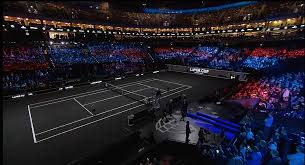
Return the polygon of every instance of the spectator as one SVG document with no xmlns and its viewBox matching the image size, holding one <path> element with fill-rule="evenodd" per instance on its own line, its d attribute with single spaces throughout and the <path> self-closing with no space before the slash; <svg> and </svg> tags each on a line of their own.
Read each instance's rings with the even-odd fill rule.
<svg viewBox="0 0 305 165">
<path fill-rule="evenodd" d="M 272 127 L 273 121 L 273 117 L 271 113 L 268 113 L 268 117 L 264 120 L 265 125 L 264 130 L 264 138 L 267 139 L 268 138 Z"/>
<path fill-rule="evenodd" d="M 260 165 L 262 161 L 262 155 L 259 150 L 258 147 L 254 146 L 252 152 L 251 151 L 248 161 L 247 159 L 247 164 L 250 165 Z"/>
<path fill-rule="evenodd" d="M 267 165 L 282 165 L 282 163 L 283 165 L 282 160 L 279 156 L 279 155 L 278 151 L 272 150 L 271 152 L 270 150 L 271 158 L 267 163 Z"/>
<path fill-rule="evenodd" d="M 305 156 L 303 152 L 302 151 L 301 146 L 297 146 L 296 149 L 296 153 L 292 154 L 289 154 L 287 157 L 287 158 L 289 161 L 289 165 L 304 165 L 304 158 Z"/>
</svg>

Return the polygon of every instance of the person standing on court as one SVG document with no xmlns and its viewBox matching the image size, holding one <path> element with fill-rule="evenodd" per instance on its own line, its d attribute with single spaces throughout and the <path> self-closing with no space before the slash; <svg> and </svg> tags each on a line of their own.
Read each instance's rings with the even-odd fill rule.
<svg viewBox="0 0 305 165">
<path fill-rule="evenodd" d="M 158 89 L 156 91 L 156 97 L 159 98 L 161 97 L 161 91 L 162 90 Z"/>
<path fill-rule="evenodd" d="M 186 117 L 187 113 L 188 104 L 186 98 L 184 97 L 182 102 L 181 111 L 181 116 L 182 114 L 180 121 L 183 120 L 181 121 L 185 121 L 184 118 Z"/>
<path fill-rule="evenodd" d="M 199 132 L 198 133 L 198 140 L 197 144 L 199 148 L 200 149 L 204 141 L 204 135 L 203 128 L 200 128 Z"/>
<path fill-rule="evenodd" d="M 158 97 L 155 97 L 153 101 L 153 106 L 154 112 L 156 112 L 160 110 L 160 106 L 159 99 Z"/>
<path fill-rule="evenodd" d="M 173 99 L 170 99 L 166 106 L 167 107 L 167 111 L 168 115 L 169 115 L 173 118 L 174 118 L 172 114 L 173 108 Z"/>
<path fill-rule="evenodd" d="M 189 136 L 191 132 L 189 124 L 189 121 L 187 121 L 186 124 L 186 136 L 185 143 L 189 143 L 190 139 L 189 141 Z"/>
</svg>

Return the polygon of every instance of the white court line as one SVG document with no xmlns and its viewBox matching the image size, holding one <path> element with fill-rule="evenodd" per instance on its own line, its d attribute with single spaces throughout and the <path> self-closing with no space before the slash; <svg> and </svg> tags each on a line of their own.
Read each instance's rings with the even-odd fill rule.
<svg viewBox="0 0 305 165">
<path fill-rule="evenodd" d="M 153 78 L 152 79 L 159 81 L 161 81 L 169 83 L 178 85 L 183 86 L 191 87 L 192 86 L 188 85 L 177 83 L 164 80 Z"/>
<path fill-rule="evenodd" d="M 65 131 L 48 137 L 37 141 L 37 143 L 50 139 L 55 137 L 66 133 L 72 131 L 89 125 L 95 123 L 99 121 L 104 120 L 113 116 L 115 116 L 120 114 L 131 110 L 142 106 L 146 104 L 140 104 L 140 105 L 127 109 L 123 111 L 121 111 L 119 112 L 105 117 L 91 122 L 85 124 L 71 129 Z M 188 87 L 185 89 L 183 89 L 176 92 L 174 92 L 168 95 L 162 97 L 159 99 L 162 99 L 175 94 L 191 88 L 193 87 Z"/>
<path fill-rule="evenodd" d="M 136 83 L 141 85 L 144 86 L 148 87 L 158 90 L 159 89 L 161 91 L 165 91 L 163 92 L 167 91 L 160 88 L 153 87 L 145 84 L 140 83 Z"/>
<path fill-rule="evenodd" d="M 37 135 L 43 134 L 44 133 L 49 132 L 56 129 L 67 126 L 67 125 L 71 125 L 71 124 L 79 122 L 93 117 L 95 116 L 88 116 L 90 117 L 83 118 L 69 123 L 56 127 L 53 128 L 48 130 L 44 131 L 41 132 L 36 134 Z M 117 109 L 119 109 L 127 106 L 130 105 L 137 103 L 139 101 L 134 101 L 136 102 L 132 102 L 119 107 L 114 108 L 106 111 L 104 111 L 95 115 L 96 116 L 98 116 L 105 113 L 113 111 Z"/>
<path fill-rule="evenodd" d="M 43 102 L 49 102 L 51 103 L 43 104 L 39 105 L 31 107 L 31 108 L 35 108 L 43 106 L 52 104 L 60 102 L 69 101 L 67 100 L 71 100 L 74 99 L 69 97 L 80 95 L 81 96 L 76 97 L 73 98 L 75 98 L 79 98 L 92 95 L 100 93 L 102 93 L 110 91 L 109 89 L 104 88 L 101 90 L 95 90 L 99 92 L 95 92 L 92 91 L 88 92 L 84 92 L 86 93 L 90 93 L 86 95 L 82 95 L 84 93 L 69 96 L 65 97 L 62 97 L 65 98 L 70 98 L 66 99 L 65 99 L 53 102 L 51 101 L 55 100 L 59 100 L 57 99 L 49 100 Z M 121 88 L 132 86 L 137 84 L 134 82 L 132 83 L 124 84 L 120 86 L 117 87 L 123 87 Z M 44 103 L 42 102 L 38 102 L 40 103 L 31 104 L 29 105 L 35 105 L 41 103 Z M 144 81 L 147 82 L 153 81 L 155 80 L 151 80 L 147 79 L 150 81 Z M 59 99 L 63 99 L 61 98 L 59 98 Z"/>
<path fill-rule="evenodd" d="M 54 130 L 59 128 L 64 127 L 68 125 L 72 125 L 71 124 L 79 122 L 93 117 L 94 116 L 88 116 L 90 117 L 86 117 L 72 122 L 59 126 L 52 128 L 48 130 L 44 131 L 41 132 L 36 134 L 37 135 L 38 135 Z M 99 116 L 99 115 L 113 111 L 127 106 L 130 105 L 134 104 L 140 101 L 135 101 L 130 103 L 129 103 L 122 106 L 117 107 L 106 111 L 104 111 L 95 115 L 95 116 Z M 176 89 L 182 88 L 180 87 L 178 88 L 176 88 L 171 91 L 173 91 L 178 90 Z"/>
<path fill-rule="evenodd" d="M 162 131 L 161 128 L 165 128 L 166 131 L 165 132 L 167 131 L 168 130 L 175 126 L 177 125 L 174 125 L 173 127 L 171 123 L 172 123 L 176 120 L 172 120 L 166 123 L 163 124 L 165 125 L 161 125 L 161 120 L 163 119 L 160 119 L 160 127 L 159 128 L 160 130 L 159 131 L 163 133 L 164 133 L 164 131 Z M 167 128 L 166 125 L 168 125 L 172 126 L 172 127 Z"/>
<path fill-rule="evenodd" d="M 34 143 L 37 143 L 34 129 L 32 118 L 29 105 L 28 106 L 28 110 L 30 121 L 32 132 Z"/>
<path fill-rule="evenodd" d="M 101 89 L 90 91 L 77 94 L 68 96 L 55 99 L 48 100 L 32 104 L 28 104 L 31 106 L 31 105 L 35 105 L 43 103 L 50 102 L 58 100 L 61 100 L 66 98 L 70 98 L 70 100 L 73 99 L 74 96 L 80 96 L 84 94 L 91 93 L 89 94 L 94 93 L 96 93 L 98 91 L 110 91 L 106 88 L 102 88 L 104 89 Z M 133 82 L 120 85 L 117 87 L 127 87 L 132 85 L 136 85 L 137 82 L 150 82 L 155 80 L 152 79 L 144 79 L 146 80 L 137 81 Z"/>
<path fill-rule="evenodd" d="M 109 100 L 115 98 L 125 96 L 123 95 L 115 95 L 115 96 L 107 98 L 100 100 L 94 101 L 89 103 L 83 104 L 84 106 L 92 104 L 99 102 L 106 101 L 104 100 Z M 136 92 L 143 91 L 151 88 L 144 88 L 139 90 L 133 91 L 131 92 Z M 146 96 L 141 95 L 141 96 L 146 97 Z"/>
<path fill-rule="evenodd" d="M 73 98 L 76 102 L 88 112 L 92 115 L 95 115 L 90 111 L 83 105 L 75 98 Z"/>
<path fill-rule="evenodd" d="M 50 103 L 48 103 L 39 105 L 31 107 L 32 109 L 35 108 L 36 108 L 48 105 L 57 103 L 71 100 L 75 98 L 79 98 L 87 96 L 94 95 L 100 93 L 108 92 L 112 90 L 105 89 L 107 90 L 102 90 L 98 92 L 91 93 L 86 95 L 82 95 L 77 97 L 65 99 L 53 102 L 48 101 L 46 101 Z M 134 84 L 122 85 L 124 86 L 119 86 L 117 87 L 122 87 L 122 88 L 131 86 L 136 85 L 138 84 L 136 83 L 132 83 Z M 155 80 L 150 80 L 153 81 Z M 149 80 L 148 82 L 150 82 Z"/>
</svg>

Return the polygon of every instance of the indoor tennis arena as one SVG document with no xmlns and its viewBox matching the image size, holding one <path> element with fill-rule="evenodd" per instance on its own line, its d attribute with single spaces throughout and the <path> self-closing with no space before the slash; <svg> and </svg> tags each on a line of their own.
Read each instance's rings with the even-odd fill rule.
<svg viewBox="0 0 305 165">
<path fill-rule="evenodd" d="M 3 51 L 2 60 L 3 165 L 194 165 L 207 164 L 278 165 L 282 164 L 297 165 L 304 165 L 304 24 L 304 1 L 187 1 L 136 1 L 104 0 L 102 1 L 3 1 L 2 46 Z"/>
</svg>

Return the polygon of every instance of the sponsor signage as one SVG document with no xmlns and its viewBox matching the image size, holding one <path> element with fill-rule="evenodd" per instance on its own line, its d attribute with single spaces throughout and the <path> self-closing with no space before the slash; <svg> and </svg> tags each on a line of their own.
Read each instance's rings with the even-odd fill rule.
<svg viewBox="0 0 305 165">
<path fill-rule="evenodd" d="M 205 74 L 209 73 L 209 70 L 207 69 L 199 68 L 195 68 L 191 67 L 190 70 L 190 72 L 192 72 L 196 74 Z"/>
</svg>

